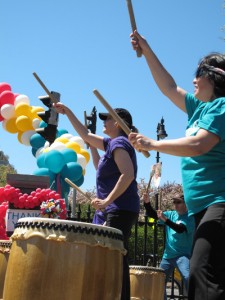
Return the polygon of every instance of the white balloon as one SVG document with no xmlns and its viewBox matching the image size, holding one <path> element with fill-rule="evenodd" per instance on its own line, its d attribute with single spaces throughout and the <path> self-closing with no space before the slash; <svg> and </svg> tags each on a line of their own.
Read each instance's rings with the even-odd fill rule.
<svg viewBox="0 0 225 300">
<path fill-rule="evenodd" d="M 81 166 L 83 170 L 84 170 L 87 164 L 87 162 L 84 156 L 80 154 L 77 154 L 77 164 L 78 162 Z"/>
<path fill-rule="evenodd" d="M 70 138 L 70 142 L 71 141 L 75 142 L 79 144 L 81 148 L 84 148 L 85 146 L 84 140 L 80 137 L 78 136 L 72 136 L 74 137 Z"/>
<path fill-rule="evenodd" d="M 30 101 L 28 97 L 29 96 L 23 95 L 18 95 L 15 99 L 14 105 L 15 107 L 20 103 L 22 102 L 27 104 L 30 105 Z"/>
<path fill-rule="evenodd" d="M 35 157 L 38 158 L 40 154 L 42 154 L 44 150 L 44 147 L 39 148 L 36 152 Z"/>
<path fill-rule="evenodd" d="M 1 108 L 1 114 L 4 119 L 8 119 L 12 118 L 16 116 L 15 112 L 15 108 L 14 105 L 10 104 L 4 104 Z"/>
<path fill-rule="evenodd" d="M 60 142 L 54 142 L 49 148 L 50 151 L 54 149 L 54 150 L 58 150 L 58 151 L 62 150 L 66 148 L 65 144 Z"/>
<path fill-rule="evenodd" d="M 73 135 L 68 133 L 66 133 L 62 135 L 59 137 L 62 138 L 60 137 L 65 138 L 69 140 L 73 137 Z"/>
<path fill-rule="evenodd" d="M 36 118 L 35 117 L 32 121 L 32 125 L 34 129 L 40 128 L 39 127 L 41 121 L 39 120 L 41 119 Z"/>
<path fill-rule="evenodd" d="M 44 147 L 45 149 L 51 146 L 50 145 L 50 144 L 47 140 L 44 145 Z"/>
<path fill-rule="evenodd" d="M 2 126 L 4 130 L 6 130 L 6 126 L 5 125 L 7 121 L 8 120 L 3 120 L 2 122 Z"/>
<path fill-rule="evenodd" d="M 21 135 L 21 143 L 28 146 L 32 146 L 30 144 L 30 139 L 32 135 L 36 133 L 36 131 L 30 130 L 26 131 Z"/>
</svg>

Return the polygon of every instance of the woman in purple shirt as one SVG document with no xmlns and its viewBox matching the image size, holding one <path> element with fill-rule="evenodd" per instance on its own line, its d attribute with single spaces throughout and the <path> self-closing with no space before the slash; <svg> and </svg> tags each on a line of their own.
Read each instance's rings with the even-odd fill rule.
<svg viewBox="0 0 225 300">
<path fill-rule="evenodd" d="M 104 155 L 100 159 L 98 164 L 96 181 L 97 191 L 97 198 L 92 200 L 92 205 L 98 210 L 102 209 L 105 213 L 106 226 L 117 228 L 123 232 L 124 240 L 124 246 L 128 251 L 128 240 L 131 232 L 131 228 L 138 218 L 140 201 L 138 193 L 138 189 L 136 180 L 137 168 L 136 154 L 134 149 L 128 140 L 127 136 L 116 121 L 107 113 L 100 113 L 99 116 L 103 123 L 103 133 L 110 137 L 106 138 L 90 133 L 85 126 L 81 123 L 70 109 L 61 103 L 56 103 L 54 106 L 58 113 L 66 114 L 77 133 L 90 145 L 98 149 L 105 151 Z M 123 282 L 122 287 L 121 300 L 130 300 L 130 282 L 129 273 L 128 254 L 124 256 L 123 271 Z M 133 124 L 131 115 L 126 109 L 118 108 L 115 111 L 132 131 L 137 131 Z"/>
</svg>

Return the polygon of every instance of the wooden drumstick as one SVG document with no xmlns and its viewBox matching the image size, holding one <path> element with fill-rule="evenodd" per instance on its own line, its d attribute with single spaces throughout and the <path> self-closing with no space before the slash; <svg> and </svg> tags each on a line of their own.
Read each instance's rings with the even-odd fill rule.
<svg viewBox="0 0 225 300">
<path fill-rule="evenodd" d="M 137 30 L 135 19 L 134 15 L 133 8 L 131 0 L 127 0 L 127 5 L 129 13 L 130 19 L 132 29 L 133 33 L 136 29 Z M 140 47 L 138 47 L 136 51 L 137 55 L 137 57 L 141 57 L 142 55 L 142 51 Z"/>
<path fill-rule="evenodd" d="M 84 113 L 84 120 L 85 126 L 88 130 L 87 118 L 87 115 L 85 110 Z M 86 144 L 87 148 L 89 148 L 89 144 L 87 142 Z"/>
<path fill-rule="evenodd" d="M 103 105 L 108 111 L 109 113 L 113 118 L 119 125 L 126 134 L 129 135 L 131 132 L 130 128 L 128 127 L 122 119 L 109 104 L 97 90 L 95 89 L 93 92 Z M 141 151 L 144 155 L 144 156 L 148 158 L 150 156 L 149 152 L 145 151 Z"/>
<path fill-rule="evenodd" d="M 92 201 L 91 197 L 90 197 L 81 189 L 75 184 L 67 178 L 65 178 L 65 180 L 71 187 L 75 189 L 81 194 L 89 201 L 91 202 Z M 100 208 L 99 210 L 103 212 L 104 212 L 104 208 Z"/>
<path fill-rule="evenodd" d="M 57 103 L 58 101 L 55 99 L 53 95 L 44 84 L 35 72 L 33 74 L 34 76 L 45 91 L 53 103 Z"/>
<path fill-rule="evenodd" d="M 92 201 L 92 199 L 82 190 L 75 184 L 67 178 L 65 178 L 65 180 L 69 185 L 75 189 L 87 199 L 87 200 Z"/>
<path fill-rule="evenodd" d="M 149 180 L 146 190 L 146 192 L 148 192 L 151 184 L 151 181 L 154 175 L 155 171 L 153 168 L 152 171 L 151 171 Z"/>
</svg>

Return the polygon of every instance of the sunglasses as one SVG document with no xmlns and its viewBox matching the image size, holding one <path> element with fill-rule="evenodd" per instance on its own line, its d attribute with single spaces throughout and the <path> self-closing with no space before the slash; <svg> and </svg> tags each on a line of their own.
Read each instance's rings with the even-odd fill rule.
<svg viewBox="0 0 225 300">
<path fill-rule="evenodd" d="M 181 201 L 173 201 L 173 204 L 177 205 L 175 204 L 181 204 L 185 202 Z"/>
<path fill-rule="evenodd" d="M 196 78 L 202 77 L 202 76 L 206 75 L 207 71 L 202 67 L 201 67 L 197 69 L 196 74 L 195 73 Z"/>
</svg>

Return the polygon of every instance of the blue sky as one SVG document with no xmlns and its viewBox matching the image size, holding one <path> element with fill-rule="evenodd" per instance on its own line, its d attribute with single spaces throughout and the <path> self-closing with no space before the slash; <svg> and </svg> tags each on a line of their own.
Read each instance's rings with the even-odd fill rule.
<svg viewBox="0 0 225 300">
<path fill-rule="evenodd" d="M 0 2 L 0 82 L 6 82 L 11 85 L 13 92 L 28 95 L 31 106 L 43 106 L 37 96 L 46 94 L 33 75 L 35 71 L 49 89 L 61 93 L 61 101 L 70 106 L 80 119 L 84 120 L 84 111 L 91 112 L 94 105 L 99 113 L 106 110 L 92 92 L 95 88 L 102 94 L 112 107 L 125 107 L 131 112 L 135 126 L 144 134 L 156 139 L 156 128 L 163 115 L 168 138 L 172 139 L 184 136 L 186 121 L 186 115 L 175 107 L 162 95 L 153 81 L 144 58 L 137 58 L 131 46 L 129 37 L 131 30 L 126 0 L 67 0 L 63 1 L 51 0 L 24 0 L 18 1 L 9 0 Z M 224 0 L 181 0 L 164 1 L 132 0 L 138 31 L 145 36 L 164 65 L 174 77 L 177 83 L 190 92 L 194 91 L 192 83 L 196 67 L 200 58 L 212 51 L 224 52 L 225 47 L 223 27 L 225 23 Z M 31 147 L 19 143 L 16 135 L 5 132 L 0 123 L 0 149 L 9 156 L 10 161 L 20 174 L 30 174 L 37 169 L 36 159 L 31 152 Z M 162 168 L 162 184 L 167 181 L 181 183 L 180 168 L 180 158 L 161 154 Z M 142 178 L 148 181 L 151 167 L 156 161 L 156 153 L 151 151 L 151 157 L 147 158 L 138 152 L 138 181 Z M 85 180 L 82 189 L 92 189 L 95 185 L 95 170 L 90 160 L 86 168 Z M 77 135 L 65 116 L 60 116 L 59 128 L 67 129 L 71 134 Z M 98 119 L 97 126 L 97 134 L 102 134 L 102 122 Z"/>
</svg>

